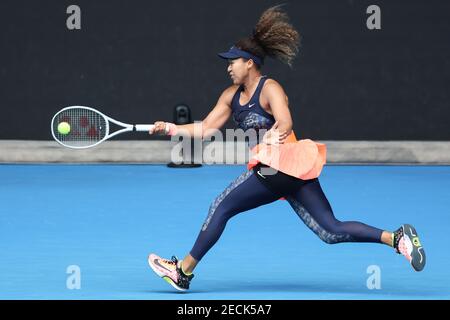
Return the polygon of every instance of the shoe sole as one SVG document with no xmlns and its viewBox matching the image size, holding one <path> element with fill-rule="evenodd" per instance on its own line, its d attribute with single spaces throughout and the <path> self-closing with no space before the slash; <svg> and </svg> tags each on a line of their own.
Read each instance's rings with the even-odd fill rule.
<svg viewBox="0 0 450 320">
<path fill-rule="evenodd" d="M 182 288 L 177 285 L 171 278 L 165 275 L 161 272 L 155 267 L 153 265 L 151 262 L 151 260 L 149 256 L 148 259 L 148 263 L 151 268 L 156 274 L 167 282 L 173 287 L 179 291 L 185 292 L 187 289 Z"/>
<path fill-rule="evenodd" d="M 408 236 L 412 242 L 413 248 L 411 255 L 412 258 L 410 263 L 415 271 L 422 271 L 426 263 L 426 257 L 424 249 L 420 242 L 420 240 L 417 233 L 415 229 L 412 225 L 406 224 L 404 225 L 403 226 L 403 230 L 404 234 Z"/>
</svg>

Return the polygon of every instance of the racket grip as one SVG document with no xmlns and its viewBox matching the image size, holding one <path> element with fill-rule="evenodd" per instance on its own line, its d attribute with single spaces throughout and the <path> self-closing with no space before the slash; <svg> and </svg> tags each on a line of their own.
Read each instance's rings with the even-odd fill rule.
<svg viewBox="0 0 450 320">
<path fill-rule="evenodd" d="M 166 122 L 165 125 L 165 134 L 172 136 L 172 135 L 176 135 L 178 130 L 177 131 L 177 127 L 175 124 L 168 122 Z M 135 130 L 138 131 L 148 131 L 154 127 L 154 125 L 146 125 L 139 124 L 135 125 Z"/>
<path fill-rule="evenodd" d="M 139 124 L 135 125 L 136 132 L 137 131 L 148 131 L 155 126 L 153 125 L 148 125 Z"/>
</svg>

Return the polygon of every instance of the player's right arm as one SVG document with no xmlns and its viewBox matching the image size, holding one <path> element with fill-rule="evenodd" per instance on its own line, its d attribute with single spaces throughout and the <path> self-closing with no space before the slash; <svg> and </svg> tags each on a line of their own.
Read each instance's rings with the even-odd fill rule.
<svg viewBox="0 0 450 320">
<path fill-rule="evenodd" d="M 233 85 L 223 91 L 215 106 L 207 116 L 207 117 L 200 122 L 183 125 L 176 125 L 176 132 L 192 136 L 193 137 L 202 138 L 206 135 L 212 134 L 212 131 L 220 129 L 224 125 L 231 115 L 232 112 L 231 103 L 233 96 L 238 87 Z M 166 122 L 158 121 L 154 123 L 155 127 L 150 132 L 150 134 L 159 133 L 165 133 Z"/>
</svg>

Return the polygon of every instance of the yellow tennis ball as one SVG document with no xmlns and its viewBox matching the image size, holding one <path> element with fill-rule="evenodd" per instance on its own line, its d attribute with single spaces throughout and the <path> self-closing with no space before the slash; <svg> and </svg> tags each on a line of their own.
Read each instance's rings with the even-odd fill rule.
<svg viewBox="0 0 450 320">
<path fill-rule="evenodd" d="M 69 123 L 65 122 L 62 122 L 58 124 L 58 131 L 60 134 L 67 135 L 70 131 L 70 127 Z"/>
</svg>

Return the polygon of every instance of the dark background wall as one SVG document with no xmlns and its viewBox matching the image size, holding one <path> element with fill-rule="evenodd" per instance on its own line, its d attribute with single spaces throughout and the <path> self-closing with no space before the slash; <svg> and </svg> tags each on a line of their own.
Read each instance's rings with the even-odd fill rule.
<svg viewBox="0 0 450 320">
<path fill-rule="evenodd" d="M 49 129 L 51 116 L 62 107 L 70 105 L 84 105 L 98 108 L 113 117 L 126 122 L 152 123 L 156 120 L 172 120 L 173 107 L 182 101 L 190 106 L 194 120 L 203 119 L 214 105 L 223 89 L 229 85 L 226 62 L 217 58 L 216 53 L 227 49 L 239 38 L 248 35 L 263 10 L 280 2 L 269 0 L 210 1 L 204 0 L 131 1 L 115 0 L 57 0 L 21 1 L 1 0 L 0 7 L 0 139 L 52 139 Z M 338 0 L 286 1 L 286 8 L 293 24 L 302 34 L 301 52 L 292 69 L 275 61 L 267 61 L 264 73 L 278 80 L 284 87 L 290 99 L 295 131 L 302 138 L 341 140 L 450 140 L 450 87 L 450 1 L 400 0 L 378 1 Z M 66 7 L 75 3 L 81 7 L 81 30 L 71 31 L 66 28 Z M 380 5 L 382 29 L 371 31 L 366 28 L 366 8 L 372 4 Z M 143 133 L 124 135 L 124 139 L 149 138 Z"/>
</svg>

